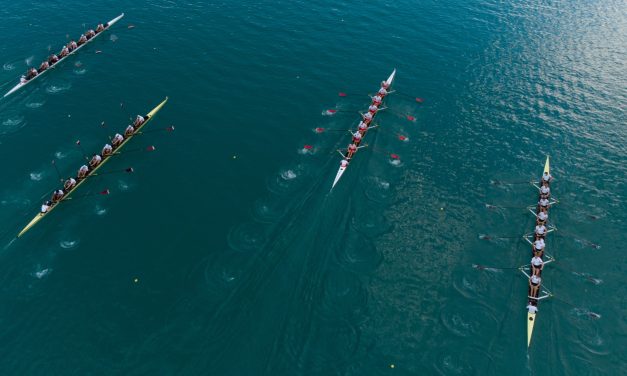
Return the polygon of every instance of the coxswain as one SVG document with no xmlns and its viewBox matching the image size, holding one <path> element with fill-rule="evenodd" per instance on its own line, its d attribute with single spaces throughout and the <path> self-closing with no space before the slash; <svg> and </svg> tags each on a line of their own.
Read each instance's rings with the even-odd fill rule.
<svg viewBox="0 0 627 376">
<path fill-rule="evenodd" d="M 378 95 L 382 97 L 383 97 L 388 94 L 388 92 L 385 87 L 381 87 L 378 92 Z"/>
<path fill-rule="evenodd" d="M 378 95 L 377 95 L 372 98 L 372 103 L 377 106 L 379 106 L 382 102 L 382 97 Z"/>
<path fill-rule="evenodd" d="M 536 239 L 543 238 L 545 237 L 547 230 L 544 224 L 539 224 L 535 226 L 535 237 Z"/>
<path fill-rule="evenodd" d="M 347 151 L 346 161 L 347 159 L 349 162 L 355 152 L 357 151 L 357 145 L 356 145 L 353 143 L 352 143 L 348 146 Z"/>
<path fill-rule="evenodd" d="M 537 298 L 538 294 L 538 291 L 541 283 L 541 279 L 540 277 L 536 275 L 532 275 L 529 279 L 530 293 L 529 297 L 532 298 Z"/>
<path fill-rule="evenodd" d="M 67 44 L 67 47 L 69 50 L 71 52 L 77 48 L 79 48 L 78 47 L 77 43 L 73 40 Z"/>
<path fill-rule="evenodd" d="M 548 184 L 550 184 L 553 178 L 552 177 L 549 172 L 545 171 L 542 176 L 541 182 L 544 184 L 546 182 Z"/>
<path fill-rule="evenodd" d="M 128 138 L 129 137 L 133 135 L 135 131 L 135 129 L 132 125 L 128 125 L 124 132 L 124 137 Z"/>
<path fill-rule="evenodd" d="M 44 71 L 49 68 L 49 63 L 47 61 L 43 61 L 45 62 L 42 62 L 38 70 L 39 74 L 40 73 Z"/>
<path fill-rule="evenodd" d="M 544 240 L 541 238 L 536 240 L 532 243 L 532 249 L 534 253 L 534 255 L 541 257 L 542 257 L 545 244 Z"/>
<path fill-rule="evenodd" d="M 33 78 L 38 75 L 38 73 L 37 69 L 33 68 L 31 68 L 27 71 L 26 78 L 28 80 L 29 80 Z"/>
<path fill-rule="evenodd" d="M 360 143 L 362 138 L 362 134 L 358 131 L 356 131 L 356 132 L 352 134 L 352 143 L 356 145 L 357 147 Z"/>
<path fill-rule="evenodd" d="M 64 194 L 63 190 L 59 189 L 60 190 L 55 190 L 52 195 L 51 201 L 54 203 L 55 203 L 59 201 L 63 198 Z"/>
<path fill-rule="evenodd" d="M 96 35 L 95 31 L 91 29 L 89 30 L 85 33 L 86 37 L 88 40 L 92 38 L 92 37 Z"/>
<path fill-rule="evenodd" d="M 362 117 L 363 121 L 367 124 L 368 124 L 372 121 L 373 117 L 373 114 L 369 112 L 368 112 L 362 115 Z"/>
<path fill-rule="evenodd" d="M 347 167 L 349 163 L 347 159 L 343 159 L 340 163 L 340 167 L 343 168 L 347 168 Z"/>
<path fill-rule="evenodd" d="M 43 203 L 41 207 L 41 213 L 43 214 L 47 212 L 49 212 L 48 211 L 52 205 L 52 203 L 51 201 L 47 201 Z"/>
<path fill-rule="evenodd" d="M 378 106 L 377 106 L 373 104 L 371 104 L 368 109 L 368 110 L 373 116 L 378 110 Z"/>
<path fill-rule="evenodd" d="M 77 179 L 82 179 L 86 177 L 89 171 L 89 169 L 87 165 L 84 165 L 80 167 L 77 174 Z"/>
<path fill-rule="evenodd" d="M 59 60 L 58 56 L 55 54 L 51 54 L 48 60 L 49 65 L 52 65 L 58 62 Z"/>
<path fill-rule="evenodd" d="M 82 34 L 78 41 L 77 45 L 79 46 L 87 42 L 87 37 L 83 34 Z"/>
<path fill-rule="evenodd" d="M 545 224 L 548 219 L 548 213 L 545 211 L 541 211 L 536 215 L 537 219 L 537 224 Z"/>
<path fill-rule="evenodd" d="M 550 196 L 550 188 L 548 184 L 549 183 L 543 183 L 542 187 L 540 189 L 540 197 L 548 199 Z"/>
<path fill-rule="evenodd" d="M 388 85 L 387 81 L 382 81 L 381 84 L 381 88 L 388 89 L 389 87 L 389 83 Z"/>
<path fill-rule="evenodd" d="M 94 154 L 89 162 L 89 165 L 92 169 L 96 167 L 101 163 L 102 159 L 102 157 L 98 154 Z"/>
<path fill-rule="evenodd" d="M 101 155 L 104 157 L 110 156 L 112 154 L 113 150 L 112 146 L 111 145 L 107 143 L 108 144 L 105 144 L 101 152 Z"/>
<path fill-rule="evenodd" d="M 542 258 L 537 256 L 534 256 L 531 260 L 531 266 L 532 274 L 535 275 L 540 276 L 540 272 L 542 271 L 544 264 L 544 262 Z"/>
<path fill-rule="evenodd" d="M 65 191 L 69 191 L 75 187 L 77 182 L 76 181 L 74 178 L 70 177 L 68 177 L 66 181 L 64 183 L 64 187 Z"/>
<path fill-rule="evenodd" d="M 96 33 L 98 33 L 102 31 L 104 31 L 104 29 L 105 29 L 103 24 L 98 24 L 96 29 Z"/>
<path fill-rule="evenodd" d="M 529 303 L 526 308 L 528 309 L 528 313 L 532 314 L 536 314 L 538 311 L 538 309 L 536 305 L 531 302 L 533 301 L 529 301 Z"/>
<path fill-rule="evenodd" d="M 59 54 L 59 57 L 62 58 L 69 55 L 69 50 L 67 46 L 63 46 L 63 47 Z"/>
<path fill-rule="evenodd" d="M 549 200 L 546 198 L 541 198 L 538 203 L 538 205 L 541 211 L 546 211 L 550 206 Z"/>
<path fill-rule="evenodd" d="M 124 139 L 123 136 L 118 133 L 117 132 L 111 141 L 111 144 L 114 149 L 121 145 Z"/>
<path fill-rule="evenodd" d="M 25 84 L 27 81 L 28 83 L 28 81 L 25 75 L 22 75 L 20 78 L 20 82 L 21 84 Z"/>
<path fill-rule="evenodd" d="M 143 124 L 145 120 L 143 116 L 139 115 L 138 114 L 133 124 L 133 126 L 137 127 Z"/>
<path fill-rule="evenodd" d="M 361 121 L 358 126 L 358 130 L 362 135 L 363 136 L 367 130 L 368 129 L 368 125 L 362 121 Z"/>
</svg>

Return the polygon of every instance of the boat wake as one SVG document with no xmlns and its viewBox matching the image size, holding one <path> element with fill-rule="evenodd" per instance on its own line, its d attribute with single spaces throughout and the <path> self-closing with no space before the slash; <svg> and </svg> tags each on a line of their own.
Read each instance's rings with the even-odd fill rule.
<svg viewBox="0 0 627 376">
<path fill-rule="evenodd" d="M 74 73 L 78 75 L 83 75 L 88 71 L 84 68 L 80 69 L 76 69 L 75 68 Z"/>
<path fill-rule="evenodd" d="M 0 128 L 0 134 L 7 134 L 12 133 L 17 131 L 26 125 L 26 122 L 25 122 L 23 117 L 16 117 L 14 118 L 10 118 L 5 120 L 0 124 L 2 124 L 2 128 Z"/>
<path fill-rule="evenodd" d="M 60 246 L 64 249 L 71 249 L 76 247 L 79 243 L 79 241 L 78 240 L 75 240 L 71 241 L 62 241 L 60 242 Z"/>
<path fill-rule="evenodd" d="M 62 86 L 53 85 L 49 86 L 46 88 L 46 92 L 50 94 L 56 94 L 65 91 L 69 90 L 71 87 L 70 83 L 66 85 Z"/>
<path fill-rule="evenodd" d="M 34 181 L 41 181 L 42 177 L 43 177 L 43 173 L 39 172 L 38 173 L 32 172 L 30 174 L 30 179 Z"/>
<path fill-rule="evenodd" d="M 31 56 L 25 59 L 25 64 L 28 66 L 30 66 L 32 63 L 34 56 Z"/>
<path fill-rule="evenodd" d="M 27 109 L 28 108 L 35 109 L 39 108 L 43 106 L 44 102 L 30 102 L 26 104 Z"/>
<path fill-rule="evenodd" d="M 6 71 L 10 71 L 15 69 L 15 68 L 14 64 L 10 63 L 6 63 L 3 65 L 3 69 Z"/>
<path fill-rule="evenodd" d="M 38 279 L 42 279 L 50 274 L 53 270 L 52 268 L 43 268 L 45 269 L 38 270 L 33 273 L 32 272 L 32 276 Z"/>
</svg>

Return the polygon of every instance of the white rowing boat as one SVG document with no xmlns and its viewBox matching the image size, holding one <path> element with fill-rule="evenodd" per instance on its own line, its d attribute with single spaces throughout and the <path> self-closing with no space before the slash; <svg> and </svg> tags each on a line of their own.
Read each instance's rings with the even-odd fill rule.
<svg viewBox="0 0 627 376">
<path fill-rule="evenodd" d="M 56 63 L 52 64 L 49 68 L 41 72 L 34 77 L 24 82 L 19 83 L 6 93 L 3 97 L 6 97 L 27 85 L 57 66 L 63 61 L 75 53 L 102 34 L 123 17 L 125 13 L 123 13 L 118 16 L 107 23 L 103 31 L 100 32 L 72 51 L 66 56 L 59 59 Z"/>
<path fill-rule="evenodd" d="M 339 181 L 350 163 L 345 166 L 340 166 L 337 172 L 331 188 L 331 191 Z M 390 76 L 387 78 L 386 82 L 388 86 L 388 90 L 390 89 L 396 73 L 396 69 L 394 69 Z M 373 124 L 374 120 L 374 119 L 380 110 L 374 114 L 373 118 L 369 124 Z M 364 138 L 366 134 L 368 129 L 373 128 L 375 127 L 373 126 L 369 126 L 365 133 L 363 134 Z M 362 140 L 363 142 L 363 137 Z"/>
</svg>

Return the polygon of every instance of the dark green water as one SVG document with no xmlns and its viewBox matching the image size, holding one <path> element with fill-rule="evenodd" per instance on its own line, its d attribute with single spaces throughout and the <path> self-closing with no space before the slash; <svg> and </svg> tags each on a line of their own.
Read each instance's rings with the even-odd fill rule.
<svg viewBox="0 0 627 376">
<path fill-rule="evenodd" d="M 624 1 L 440 2 L 390 2 L 207 2 L 201 1 L 5 2 L 0 9 L 0 94 L 14 86 L 21 72 L 85 28 L 125 12 L 123 20 L 59 68 L 0 103 L 0 350 L 1 375 L 430 375 L 610 375 L 626 373 L 627 322 L 625 237 L 627 65 L 627 20 Z M 561 200 L 550 215 L 559 230 L 547 245 L 558 261 L 547 267 L 544 283 L 557 297 L 541 303 L 532 346 L 526 351 L 525 279 L 511 269 L 476 270 L 476 264 L 509 269 L 528 262 L 529 247 L 518 236 L 532 230 L 532 218 L 522 207 L 534 203 L 536 192 L 527 184 L 493 185 L 490 180 L 519 181 L 540 175 L 546 154 L 552 157 L 555 196 Z M 82 186 L 78 196 L 110 189 L 110 196 L 92 195 L 62 205 L 21 238 L 14 239 L 59 179 L 50 162 L 53 158 L 64 176 L 73 173 L 83 161 L 77 138 L 88 152 L 98 150 L 112 133 L 123 129 L 130 116 L 150 110 L 166 96 L 171 99 L 148 127 L 159 130 L 174 124 L 176 132 L 151 132 L 131 141 L 128 150 L 156 145 L 156 152 L 130 152 L 102 168 L 108 172 L 133 166 L 135 174 L 106 174 Z M 365 110 L 369 94 L 396 67 L 396 90 L 425 100 L 421 105 L 400 94 L 389 96 L 390 111 L 379 115 L 380 128 L 365 137 L 370 147 L 359 153 L 332 194 L 328 194 L 340 158 L 333 150 L 349 140 L 337 132 L 315 134 L 315 127 L 342 129 L 354 126 L 357 117 L 346 113 L 323 117 L 325 109 Z M 304 144 L 315 146 L 315 154 L 301 153 Z M 391 164 L 390 152 L 401 156 L 401 164 Z M 504 237 L 493 241 L 480 240 L 480 234 Z M 486 202 L 505 208 L 487 210 Z"/>
</svg>

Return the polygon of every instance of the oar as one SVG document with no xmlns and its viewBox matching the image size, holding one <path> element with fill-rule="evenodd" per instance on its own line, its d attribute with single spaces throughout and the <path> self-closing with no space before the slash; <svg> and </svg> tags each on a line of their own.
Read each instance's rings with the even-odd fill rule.
<svg viewBox="0 0 627 376">
<path fill-rule="evenodd" d="M 82 146 L 80 140 L 78 140 L 77 139 L 76 144 L 79 148 L 85 159 L 85 160 L 89 161 L 89 159 Z"/>
<path fill-rule="evenodd" d="M 534 183 L 533 180 L 529 180 L 511 181 L 506 181 L 494 180 L 490 180 L 490 183 L 493 185 L 506 185 L 525 184 L 532 184 Z"/>
<path fill-rule="evenodd" d="M 56 164 L 55 160 L 52 160 L 51 163 L 53 166 L 57 174 L 60 181 L 62 182 L 64 181 Z"/>
<path fill-rule="evenodd" d="M 128 149 L 124 151 L 119 151 L 113 152 L 112 156 L 116 155 L 125 154 L 133 152 L 142 152 L 140 151 L 150 152 L 156 150 L 155 146 L 151 145 L 145 148 Z"/>
<path fill-rule="evenodd" d="M 149 133 L 166 131 L 167 132 L 171 132 L 175 130 L 175 127 L 171 125 L 172 126 L 170 126 L 163 128 L 152 129 L 147 131 L 142 131 L 134 133 L 134 135 L 139 135 Z"/>
<path fill-rule="evenodd" d="M 89 193 L 81 195 L 68 197 L 63 200 L 72 200 L 79 199 L 91 196 L 102 195 L 106 195 L 110 194 L 110 190 L 107 188 L 102 191 L 93 193 Z"/>
<path fill-rule="evenodd" d="M 348 130 L 344 129 L 326 129 L 322 127 L 319 127 L 315 128 L 315 130 L 316 133 L 330 132 L 344 132 Z M 350 131 L 349 129 L 348 131 Z"/>
<path fill-rule="evenodd" d="M 133 173 L 134 171 L 135 170 L 131 167 L 128 167 L 128 168 L 116 170 L 114 170 L 98 173 L 100 172 L 96 172 L 89 175 L 88 177 L 94 176 L 98 176 L 116 173 L 123 172 L 129 173 Z"/>
<path fill-rule="evenodd" d="M 394 92 L 401 96 L 409 98 L 415 100 L 416 103 L 422 104 L 424 101 L 424 99 L 419 97 L 415 97 L 411 95 L 401 92 L 396 91 L 392 91 Z"/>
</svg>

